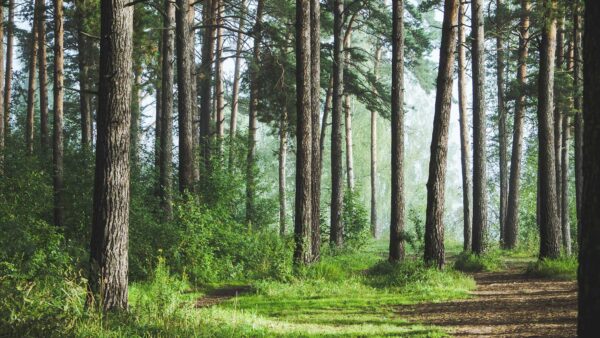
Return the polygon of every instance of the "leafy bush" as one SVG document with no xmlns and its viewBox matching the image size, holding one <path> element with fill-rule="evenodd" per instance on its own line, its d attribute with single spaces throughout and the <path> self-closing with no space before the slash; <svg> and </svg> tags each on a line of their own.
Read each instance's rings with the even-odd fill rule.
<svg viewBox="0 0 600 338">
<path fill-rule="evenodd" d="M 557 259 L 545 259 L 539 260 L 529 265 L 527 271 L 528 274 L 535 277 L 566 279 L 574 279 L 577 277 L 578 263 L 576 256 L 563 256 Z"/>
<path fill-rule="evenodd" d="M 454 264 L 454 268 L 461 271 L 468 272 L 496 271 L 502 268 L 503 264 L 500 255 L 500 251 L 494 250 L 489 252 L 482 255 L 477 255 L 470 252 L 464 252 L 459 254 Z"/>
<path fill-rule="evenodd" d="M 344 244 L 346 248 L 355 249 L 359 249 L 365 246 L 371 237 L 369 214 L 361 201 L 358 192 L 356 191 L 348 191 L 344 194 L 342 219 L 344 226 Z"/>
</svg>

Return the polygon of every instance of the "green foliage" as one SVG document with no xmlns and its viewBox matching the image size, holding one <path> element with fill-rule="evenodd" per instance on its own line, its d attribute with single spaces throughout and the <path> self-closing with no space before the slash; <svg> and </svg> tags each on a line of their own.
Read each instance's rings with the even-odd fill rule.
<svg viewBox="0 0 600 338">
<path fill-rule="evenodd" d="M 349 190 L 344 194 L 342 219 L 344 226 L 344 238 L 345 248 L 350 249 L 359 249 L 365 246 L 370 238 L 371 239 L 369 214 L 362 203 L 358 192 Z"/>
<path fill-rule="evenodd" d="M 497 271 L 501 269 L 504 265 L 501 256 L 501 252 L 498 250 L 493 250 L 482 255 L 477 255 L 473 253 L 469 252 L 463 252 L 459 254 L 454 264 L 454 268 L 461 271 L 470 272 L 493 271 Z"/>
<path fill-rule="evenodd" d="M 532 276 L 546 278 L 552 278 L 572 280 L 577 278 L 578 263 L 576 256 L 563 256 L 557 259 L 543 259 L 530 264 L 527 269 L 527 273 Z"/>
</svg>

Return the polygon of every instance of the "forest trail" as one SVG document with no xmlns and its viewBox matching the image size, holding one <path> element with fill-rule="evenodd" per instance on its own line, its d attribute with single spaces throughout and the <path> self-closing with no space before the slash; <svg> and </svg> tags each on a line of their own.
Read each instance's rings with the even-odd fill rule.
<svg viewBox="0 0 600 338">
<path fill-rule="evenodd" d="M 439 303 L 426 303 L 402 307 L 399 308 L 397 314 L 409 320 L 439 327 L 453 335 L 463 337 L 497 336 L 506 337 L 575 337 L 577 319 L 577 287 L 575 281 L 544 279 L 530 277 L 525 274 L 526 265 L 511 263 L 507 269 L 499 272 L 482 272 L 472 274 L 477 284 L 476 290 L 472 292 L 473 298 L 463 300 Z"/>
<path fill-rule="evenodd" d="M 216 305 L 230 299 L 249 292 L 253 289 L 247 285 L 230 285 L 217 288 L 209 292 L 198 299 L 195 304 L 195 308 L 204 308 Z"/>
</svg>

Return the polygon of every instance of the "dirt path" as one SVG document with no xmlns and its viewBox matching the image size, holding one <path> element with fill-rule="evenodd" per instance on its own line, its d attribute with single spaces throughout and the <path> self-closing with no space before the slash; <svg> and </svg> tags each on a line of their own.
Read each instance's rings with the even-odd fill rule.
<svg viewBox="0 0 600 338">
<path fill-rule="evenodd" d="M 215 289 L 209 292 L 197 300 L 195 306 L 197 308 L 203 308 L 212 306 L 242 294 L 250 292 L 252 290 L 250 286 L 240 285 L 242 286 L 226 286 Z"/>
<path fill-rule="evenodd" d="M 566 281 L 531 278 L 525 275 L 523 266 L 513 266 L 506 271 L 491 273 L 477 273 L 473 275 L 477 283 L 477 289 L 472 293 L 475 297 L 466 300 L 432 304 L 422 304 L 400 308 L 398 312 L 401 316 L 411 320 L 442 327 L 450 334 L 461 337 L 489 336 L 502 337 L 576 337 L 577 290 L 575 281 Z"/>
</svg>

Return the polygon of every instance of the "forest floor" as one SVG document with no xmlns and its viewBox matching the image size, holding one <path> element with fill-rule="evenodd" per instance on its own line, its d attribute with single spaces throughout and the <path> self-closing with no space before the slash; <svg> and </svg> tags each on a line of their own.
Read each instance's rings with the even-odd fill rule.
<svg viewBox="0 0 600 338">
<path fill-rule="evenodd" d="M 438 303 L 425 303 L 398 308 L 397 314 L 411 321 L 425 323 L 439 327 L 450 334 L 462 337 L 491 336 L 516 337 L 576 337 L 577 289 L 576 282 L 569 280 L 543 279 L 531 277 L 526 274 L 526 265 L 521 262 L 508 262 L 506 269 L 496 272 L 482 272 L 472 274 L 478 286 L 471 294 L 475 297 L 469 299 Z"/>
</svg>

